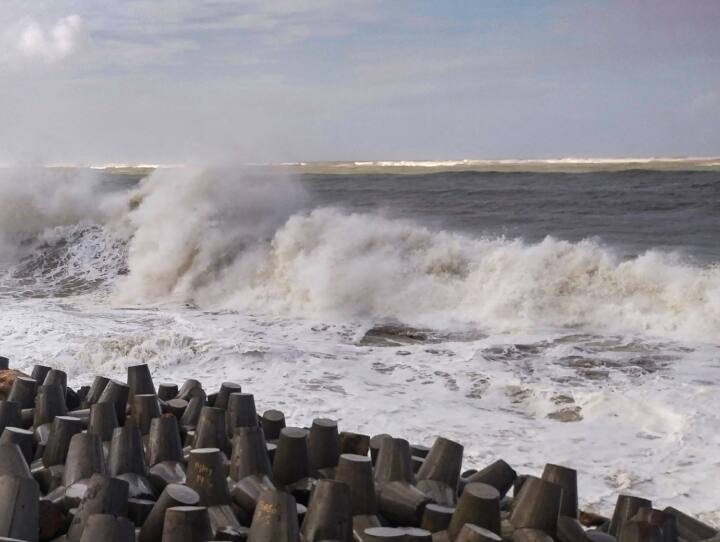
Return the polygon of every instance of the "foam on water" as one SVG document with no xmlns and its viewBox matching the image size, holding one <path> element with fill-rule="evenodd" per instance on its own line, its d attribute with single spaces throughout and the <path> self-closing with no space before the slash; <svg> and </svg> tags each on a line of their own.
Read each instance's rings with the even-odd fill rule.
<svg viewBox="0 0 720 542">
<path fill-rule="evenodd" d="M 25 187 L 7 180 L 0 183 L 3 208 L 28 210 L 2 215 L 4 277 L 1 281 L 0 349 L 22 368 L 40 362 L 64 366 L 74 385 L 89 382 L 96 373 L 124 376 L 127 365 L 149 363 L 157 382 L 200 378 L 211 390 L 225 380 L 236 380 L 256 395 L 259 408 L 281 408 L 294 424 L 307 424 L 315 416 L 339 417 L 342 429 L 390 433 L 429 445 L 438 433 L 465 443 L 468 468 L 503 457 L 523 472 L 538 473 L 546 461 L 571 465 L 580 471 L 581 501 L 588 507 L 608 513 L 618 492 L 638 493 L 720 522 L 713 473 L 720 432 L 715 394 L 720 326 L 720 270 L 692 265 L 671 254 L 651 250 L 627 260 L 597 241 L 567 242 L 549 237 L 538 243 L 433 230 L 413 222 L 334 208 L 313 208 L 307 193 L 290 178 L 256 177 L 230 167 L 207 170 L 159 170 L 130 191 L 107 191 L 96 180 L 66 180 L 63 188 L 24 176 Z"/>
</svg>

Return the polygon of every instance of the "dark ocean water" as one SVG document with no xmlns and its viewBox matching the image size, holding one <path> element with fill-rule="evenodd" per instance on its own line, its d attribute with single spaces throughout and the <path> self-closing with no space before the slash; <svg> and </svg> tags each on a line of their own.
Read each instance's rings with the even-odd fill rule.
<svg viewBox="0 0 720 542">
<path fill-rule="evenodd" d="M 593 238 L 616 249 L 624 256 L 630 257 L 651 249 L 680 252 L 684 256 L 699 263 L 720 261 L 720 172 L 631 170 L 580 173 L 536 172 L 448 172 L 425 174 L 379 174 L 303 175 L 302 180 L 311 192 L 316 205 L 338 205 L 354 211 L 381 211 L 395 217 L 412 218 L 431 227 L 463 231 L 475 235 L 519 237 L 531 242 L 540 240 L 548 235 L 570 241 Z"/>
</svg>

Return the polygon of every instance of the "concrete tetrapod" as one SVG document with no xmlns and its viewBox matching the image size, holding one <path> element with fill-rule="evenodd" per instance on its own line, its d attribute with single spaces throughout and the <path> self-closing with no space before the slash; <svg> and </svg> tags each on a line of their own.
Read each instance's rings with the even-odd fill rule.
<svg viewBox="0 0 720 542">
<path fill-rule="evenodd" d="M 147 364 L 138 364 L 140 365 L 129 366 L 127 369 L 127 382 L 129 389 L 129 400 L 132 400 L 137 395 L 156 395 L 155 387 Z"/>
<path fill-rule="evenodd" d="M 487 484 L 496 488 L 500 494 L 502 499 L 512 487 L 517 475 L 516 471 L 507 463 L 501 459 L 494 462 L 483 469 L 473 474 L 467 478 L 467 483 L 479 482 Z"/>
<path fill-rule="evenodd" d="M 217 448 L 226 454 L 230 452 L 228 437 L 226 429 L 226 413 L 224 409 L 208 406 L 204 406 L 201 410 L 200 415 L 195 428 L 195 433 L 192 448 Z"/>
<path fill-rule="evenodd" d="M 155 487 L 162 490 L 167 484 L 176 483 L 184 483 L 186 479 L 186 473 L 178 423 L 176 418 L 170 414 L 165 414 L 152 420 L 148 437 L 147 449 L 148 469 L 148 477 Z"/>
<path fill-rule="evenodd" d="M 491 485 L 475 482 L 466 485 L 448 527 L 448 534 L 453 541 L 458 536 L 464 525 L 469 523 L 488 530 L 500 535 L 501 531 L 500 510 L 500 493 Z"/>
<path fill-rule="evenodd" d="M 240 384 L 233 382 L 223 382 L 221 385 L 213 406 L 223 410 L 227 409 L 230 394 L 235 393 L 241 393 L 242 389 Z"/>
<path fill-rule="evenodd" d="M 454 506 L 456 501 L 456 491 L 460 474 L 464 447 L 460 444 L 442 437 L 438 437 L 426 457 L 416 476 L 418 489 L 427 494 L 433 502 L 447 506 Z"/>
<path fill-rule="evenodd" d="M 549 534 L 555 532 L 559 513 L 562 495 L 562 488 L 557 485 L 533 476 L 529 476 L 524 483 L 520 492 L 513 505 L 510 521 L 516 529 L 528 528 L 541 530 Z"/>
<path fill-rule="evenodd" d="M 250 427 L 240 427 L 236 429 L 233 441 L 233 449 L 230 464 L 230 478 L 235 481 L 231 489 L 231 495 L 234 502 L 249 514 L 253 514 L 260 494 L 266 490 L 276 488 L 270 478 L 272 472 L 263 432 L 257 425 Z"/>
<path fill-rule="evenodd" d="M 167 509 L 164 519 L 162 541 L 160 542 L 201 542 L 212 540 L 213 536 L 213 530 L 211 526 L 207 508 L 200 506 L 175 506 Z"/>
<path fill-rule="evenodd" d="M 67 533 L 67 541 L 72 542 L 78 542 L 90 517 L 95 514 L 109 514 L 115 516 L 127 516 L 128 506 L 129 487 L 127 481 L 98 474 L 91 477 L 87 490 L 74 515 Z"/>
<path fill-rule="evenodd" d="M 34 456 L 34 439 L 32 431 L 16 427 L 6 427 L 0 436 L 0 445 L 5 444 L 14 444 L 18 446 L 25 460 L 28 468 L 32 461 Z"/>
<path fill-rule="evenodd" d="M 266 441 L 273 441 L 278 440 L 282 429 L 286 427 L 285 415 L 280 410 L 266 410 L 262 417 L 262 427 Z"/>
<path fill-rule="evenodd" d="M 127 519 L 109 514 L 94 514 L 88 518 L 86 526 L 80 539 L 80 542 L 135 542 L 135 529 L 133 523 Z"/>
<path fill-rule="evenodd" d="M 37 380 L 27 377 L 17 377 L 13 383 L 7 398 L 8 401 L 14 402 L 19 404 L 20 409 L 24 409 L 33 408 L 38 386 Z"/>
<path fill-rule="evenodd" d="M 194 506 L 198 505 L 200 498 L 196 491 L 186 486 L 177 484 L 168 484 L 163 491 L 142 525 L 138 538 L 138 542 L 155 542 L 162 539 L 166 512 L 169 508 L 180 506 Z"/>
<path fill-rule="evenodd" d="M 200 505 L 208 507 L 208 512 L 213 530 L 228 526 L 233 527 L 239 527 L 240 525 L 230 505 L 231 499 L 226 478 L 225 455 L 217 448 L 198 448 L 190 451 L 187 473 L 187 479 L 186 484 L 197 492 L 200 498 Z"/>
<path fill-rule="evenodd" d="M 252 521 L 248 538 L 248 542 L 300 542 L 296 501 L 289 493 L 275 489 L 264 491 L 259 498 Z"/>
<path fill-rule="evenodd" d="M 0 536 L 16 538 L 30 542 L 37 542 L 39 534 L 39 503 L 40 493 L 38 485 L 34 479 L 28 477 L 22 475 L 0 474 Z"/>
<path fill-rule="evenodd" d="M 280 438 L 273 462 L 273 478 L 276 484 L 280 486 L 288 486 L 300 480 L 309 477 L 308 432 L 304 429 L 293 427 L 287 427 L 281 430 Z M 239 394 L 233 394 L 232 398 Z"/>
<path fill-rule="evenodd" d="M 541 478 L 546 481 L 554 483 L 562 488 L 562 496 L 560 510 L 560 515 L 574 518 L 578 518 L 578 499 L 577 476 L 577 471 L 567 467 L 551 464 L 547 464 L 544 469 Z"/>
<path fill-rule="evenodd" d="M 646 499 L 630 495 L 619 495 L 615 506 L 608 533 L 619 538 L 620 533 L 625 522 L 631 519 L 637 513 L 640 508 L 647 507 L 652 507 L 651 501 Z"/>
<path fill-rule="evenodd" d="M 325 418 L 315 418 L 309 432 L 308 451 L 310 472 L 313 476 L 318 477 L 320 471 L 325 470 L 331 479 L 334 474 L 333 469 L 337 466 L 339 458 L 339 437 L 337 421 Z"/>
<path fill-rule="evenodd" d="M 308 508 L 302 526 L 302 535 L 307 542 L 319 542 L 325 540 L 336 540 L 340 542 L 352 542 L 353 537 L 352 524 L 352 513 L 349 487 L 344 483 L 332 480 L 322 479 L 317 482 L 312 492 Z"/>
</svg>

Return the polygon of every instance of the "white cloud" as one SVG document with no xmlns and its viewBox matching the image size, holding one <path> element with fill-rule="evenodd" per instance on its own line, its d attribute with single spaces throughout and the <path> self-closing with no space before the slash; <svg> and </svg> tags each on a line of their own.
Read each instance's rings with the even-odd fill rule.
<svg viewBox="0 0 720 542">
<path fill-rule="evenodd" d="M 13 38 L 16 51 L 24 57 L 41 59 L 50 62 L 59 61 L 72 55 L 78 50 L 85 37 L 85 26 L 82 18 L 78 15 L 74 14 L 62 18 L 49 28 L 44 27 L 36 21 L 32 20 L 19 24 Z"/>
</svg>

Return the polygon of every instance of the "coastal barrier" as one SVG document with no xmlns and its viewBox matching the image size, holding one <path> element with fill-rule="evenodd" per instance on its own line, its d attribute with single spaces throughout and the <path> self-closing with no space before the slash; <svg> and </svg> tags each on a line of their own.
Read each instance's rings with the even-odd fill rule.
<svg viewBox="0 0 720 542">
<path fill-rule="evenodd" d="M 660 509 L 640 495 L 619 495 L 611 518 L 581 510 L 579 503 L 578 473 L 569 466 L 547 463 L 540 477 L 519 473 L 501 458 L 476 470 L 463 463 L 463 444 L 439 436 L 429 447 L 382 433 L 367 435 L 341 429 L 335 420 L 317 418 L 306 427 L 288 425 L 284 414 L 276 409 L 258 413 L 255 396 L 243 391 L 241 383 L 224 382 L 218 390 L 206 390 L 198 380 L 188 379 L 181 385 L 154 382 L 147 364 L 128 367 L 126 383 L 98 375 L 91 384 L 73 390 L 64 371 L 37 364 L 29 375 L 10 368 L 10 360 L 0 356 L 0 541 L 119 542 L 201 542 L 215 540 L 262 542 L 370 542 L 390 540 L 402 542 L 698 542 L 720 540 L 718 530 L 672 507 Z"/>
</svg>

